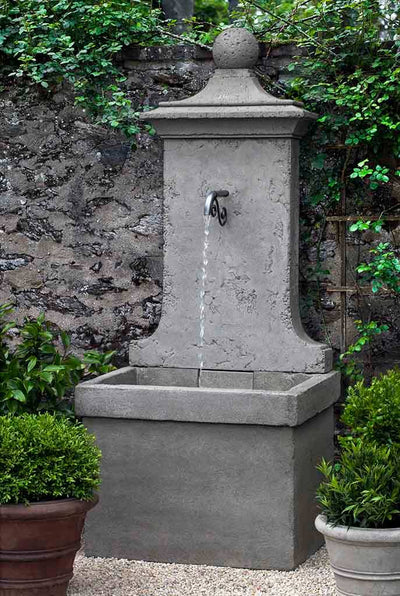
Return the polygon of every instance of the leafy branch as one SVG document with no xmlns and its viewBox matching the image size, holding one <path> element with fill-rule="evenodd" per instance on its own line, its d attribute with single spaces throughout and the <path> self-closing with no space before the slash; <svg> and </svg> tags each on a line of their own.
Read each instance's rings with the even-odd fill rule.
<svg viewBox="0 0 400 596">
<path fill-rule="evenodd" d="M 67 333 L 45 320 L 45 315 L 41 314 L 36 320 L 26 319 L 20 327 L 13 321 L 4 320 L 13 312 L 13 306 L 8 303 L 0 306 L 0 414 L 15 413 L 37 413 L 42 411 L 61 412 L 72 415 L 72 408 L 67 394 L 84 376 L 103 374 L 114 369 L 110 362 L 115 352 L 100 353 L 94 350 L 87 351 L 81 359 L 70 351 L 70 339 Z M 19 340 L 14 347 L 15 339 Z"/>
</svg>

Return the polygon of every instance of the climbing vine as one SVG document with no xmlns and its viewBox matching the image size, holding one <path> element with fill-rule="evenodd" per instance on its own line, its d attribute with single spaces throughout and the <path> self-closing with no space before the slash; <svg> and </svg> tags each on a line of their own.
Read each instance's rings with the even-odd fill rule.
<svg viewBox="0 0 400 596">
<path fill-rule="evenodd" d="M 138 132 L 138 112 L 121 85 L 126 80 L 115 60 L 121 50 L 130 44 L 162 43 L 163 38 L 159 35 L 160 11 L 151 8 L 150 4 L 137 0 L 0 0 L 0 56 L 2 60 L 2 71 L 10 77 L 24 80 L 39 85 L 43 90 L 51 92 L 63 81 L 70 83 L 75 91 L 76 101 L 97 123 L 120 129 L 130 138 Z"/>
</svg>

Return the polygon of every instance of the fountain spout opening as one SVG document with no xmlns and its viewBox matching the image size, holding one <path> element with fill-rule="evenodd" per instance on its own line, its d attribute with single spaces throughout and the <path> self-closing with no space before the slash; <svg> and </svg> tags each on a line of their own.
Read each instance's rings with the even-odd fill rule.
<svg viewBox="0 0 400 596">
<path fill-rule="evenodd" d="M 208 193 L 206 199 L 204 209 L 204 215 L 207 217 L 214 217 L 218 216 L 219 225 L 223 226 L 226 224 L 227 218 L 227 211 L 225 207 L 221 208 L 218 201 L 218 197 L 225 197 L 229 196 L 229 191 L 223 190 L 216 191 L 212 191 Z"/>
</svg>

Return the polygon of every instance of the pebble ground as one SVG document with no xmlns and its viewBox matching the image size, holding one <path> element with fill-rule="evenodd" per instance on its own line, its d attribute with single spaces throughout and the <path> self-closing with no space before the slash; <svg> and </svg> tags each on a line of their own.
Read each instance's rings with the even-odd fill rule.
<svg viewBox="0 0 400 596">
<path fill-rule="evenodd" d="M 294 571 L 286 572 L 253 570 L 178 564 L 166 564 L 116 559 L 88 558 L 78 553 L 75 565 L 75 574 L 70 584 L 68 596 L 251 596 L 335 596 L 334 583 L 325 548 L 324 547 Z"/>
</svg>

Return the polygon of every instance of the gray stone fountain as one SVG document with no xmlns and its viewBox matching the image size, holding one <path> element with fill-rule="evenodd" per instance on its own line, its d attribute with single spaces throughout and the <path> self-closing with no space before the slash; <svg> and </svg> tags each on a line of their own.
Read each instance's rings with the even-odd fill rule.
<svg viewBox="0 0 400 596">
<path fill-rule="evenodd" d="M 89 519 L 86 534 L 86 552 L 90 555 L 238 567 L 293 569 L 321 544 L 313 524 L 316 511 L 314 496 L 319 479 L 315 467 L 320 458 L 332 455 L 333 419 L 332 406 L 339 396 L 339 375 L 332 371 L 331 349 L 310 339 L 302 328 L 299 313 L 298 280 L 298 183 L 299 141 L 315 114 L 305 111 L 300 103 L 275 98 L 264 91 L 251 69 L 258 59 L 258 45 L 253 35 L 242 29 L 227 29 L 214 43 L 215 73 L 204 90 L 184 101 L 166 102 L 146 115 L 164 141 L 164 290 L 161 321 L 154 335 L 131 344 L 130 366 L 77 386 L 76 410 L 95 434 L 103 454 L 100 504 Z"/>
</svg>

